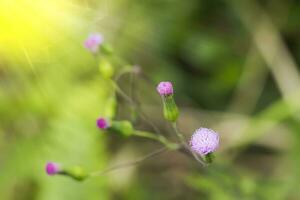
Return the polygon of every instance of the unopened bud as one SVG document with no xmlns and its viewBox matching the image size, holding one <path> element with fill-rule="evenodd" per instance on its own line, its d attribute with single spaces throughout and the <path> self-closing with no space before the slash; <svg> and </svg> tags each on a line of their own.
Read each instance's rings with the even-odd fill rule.
<svg viewBox="0 0 300 200">
<path fill-rule="evenodd" d="M 61 168 L 59 164 L 57 163 L 52 162 L 48 162 L 46 165 L 45 169 L 47 174 L 50 176 L 56 175 L 57 174 L 61 172 Z"/>
<path fill-rule="evenodd" d="M 102 35 L 98 33 L 93 33 L 91 34 L 90 34 L 88 38 L 84 41 L 84 45 L 86 49 L 88 49 L 91 53 L 96 54 L 98 52 L 99 48 L 102 44 L 104 40 Z"/>
<path fill-rule="evenodd" d="M 127 137 L 133 134 L 134 129 L 133 128 L 132 124 L 128 121 L 113 121 L 111 125 L 108 130 L 111 131 L 115 132 L 123 136 Z"/>
<path fill-rule="evenodd" d="M 63 174 L 72 178 L 78 181 L 83 181 L 86 177 L 87 179 L 88 174 L 86 173 L 82 167 L 78 166 L 73 166 L 75 167 L 71 167 L 67 169 L 65 169 Z"/>
<path fill-rule="evenodd" d="M 99 118 L 98 118 L 96 122 L 98 127 L 98 128 L 103 129 L 107 129 L 109 127 L 109 123 L 107 119 L 102 117 L 101 117 Z"/>
<path fill-rule="evenodd" d="M 100 73 L 103 77 L 108 79 L 112 77 L 114 75 L 114 71 L 115 71 L 113 66 L 112 65 L 107 59 L 103 58 L 101 58 L 99 62 L 99 69 Z"/>
<path fill-rule="evenodd" d="M 169 96 L 163 97 L 163 111 L 165 119 L 169 120 L 167 121 L 175 122 L 177 119 L 179 115 L 179 112 L 176 104 L 174 100 L 173 95 Z"/>
<path fill-rule="evenodd" d="M 163 112 L 165 119 L 169 120 L 167 121 L 175 122 L 177 119 L 179 115 L 179 112 L 176 104 L 173 97 L 173 87 L 171 82 L 160 82 L 158 86 L 157 85 L 157 90 L 161 97 L 162 97 L 163 105 Z"/>
</svg>

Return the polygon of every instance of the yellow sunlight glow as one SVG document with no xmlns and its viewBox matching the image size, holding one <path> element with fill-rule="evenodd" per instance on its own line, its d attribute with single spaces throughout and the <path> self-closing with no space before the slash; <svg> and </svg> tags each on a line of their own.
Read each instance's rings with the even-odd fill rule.
<svg viewBox="0 0 300 200">
<path fill-rule="evenodd" d="M 29 49 L 31 54 L 35 55 L 42 49 L 49 45 L 49 39 L 55 35 L 55 30 L 57 26 L 61 26 L 60 21 L 61 16 L 69 12 L 64 0 L 0 0 L 0 53 L 6 55 L 12 56 L 17 53 L 24 51 L 24 48 Z"/>
</svg>

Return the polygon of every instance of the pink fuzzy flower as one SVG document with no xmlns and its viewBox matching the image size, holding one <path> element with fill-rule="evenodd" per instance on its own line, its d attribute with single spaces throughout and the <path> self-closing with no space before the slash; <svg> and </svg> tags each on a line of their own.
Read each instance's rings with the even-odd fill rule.
<svg viewBox="0 0 300 200">
<path fill-rule="evenodd" d="M 191 149 L 197 153 L 201 154 L 202 155 L 206 155 L 206 154 L 214 152 L 218 147 L 219 145 L 219 137 L 218 133 L 210 129 L 206 128 L 200 128 L 196 130 L 192 136 L 190 142 Z"/>
<path fill-rule="evenodd" d="M 92 33 L 94 34 L 90 34 L 89 37 L 85 40 L 84 44 L 85 48 L 86 48 L 92 52 L 92 53 L 96 53 L 98 51 L 99 47 L 103 42 L 103 36 L 97 33 Z"/>
<path fill-rule="evenodd" d="M 171 82 L 160 82 L 157 87 L 158 88 L 156 88 L 158 92 L 161 96 L 165 96 L 172 95 L 173 93 L 173 87 Z"/>
</svg>

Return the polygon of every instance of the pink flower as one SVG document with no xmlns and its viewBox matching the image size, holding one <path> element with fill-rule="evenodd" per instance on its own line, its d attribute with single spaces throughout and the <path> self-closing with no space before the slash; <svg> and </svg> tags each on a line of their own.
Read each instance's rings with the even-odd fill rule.
<svg viewBox="0 0 300 200">
<path fill-rule="evenodd" d="M 108 120 L 105 120 L 107 119 L 100 117 L 102 118 L 98 118 L 97 120 L 97 124 L 98 128 L 103 129 L 107 129 L 109 126 Z"/>
<path fill-rule="evenodd" d="M 210 129 L 206 128 L 200 128 L 196 130 L 192 136 L 190 142 L 191 149 L 197 153 L 201 154 L 202 155 L 206 155 L 206 154 L 214 152 L 218 147 L 219 145 L 219 137 L 218 133 Z"/>
<path fill-rule="evenodd" d="M 171 82 L 160 82 L 157 87 L 158 88 L 156 88 L 158 92 L 161 96 L 165 96 L 172 95 L 173 93 L 173 87 Z"/>
<path fill-rule="evenodd" d="M 97 33 L 92 33 L 94 34 L 90 34 L 89 37 L 85 40 L 84 44 L 85 48 L 86 48 L 92 52 L 92 53 L 96 53 L 98 51 L 99 47 L 103 42 L 103 36 Z"/>
<path fill-rule="evenodd" d="M 51 176 L 56 174 L 60 172 L 61 170 L 59 164 L 52 162 L 48 162 L 46 165 L 45 169 L 47 174 Z"/>
</svg>

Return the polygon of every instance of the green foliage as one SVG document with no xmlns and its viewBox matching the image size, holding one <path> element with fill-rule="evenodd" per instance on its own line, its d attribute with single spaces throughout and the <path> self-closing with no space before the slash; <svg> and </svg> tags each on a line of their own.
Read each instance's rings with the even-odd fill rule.
<svg viewBox="0 0 300 200">
<path fill-rule="evenodd" d="M 252 174 L 248 172 L 242 172 L 237 169 L 226 169 L 220 170 L 216 168 L 211 168 L 209 172 L 203 175 L 196 174 L 187 178 L 187 183 L 192 187 L 200 191 L 204 194 L 207 199 L 218 200 L 224 200 L 243 199 L 247 200 L 258 199 L 268 200 L 275 199 L 284 199 L 288 196 L 287 191 L 287 187 L 282 180 L 261 179 Z"/>
<path fill-rule="evenodd" d="M 113 102 L 111 93 L 106 81 L 100 79 L 96 64 L 93 57 L 83 48 L 81 43 L 87 32 L 83 30 L 87 21 L 70 15 L 76 21 L 75 28 L 64 18 L 66 26 L 62 28 L 58 27 L 50 31 L 48 36 L 50 41 L 47 45 L 47 52 L 40 51 L 36 56 L 33 49 L 25 49 L 25 54 L 21 50 L 18 55 L 8 55 L 1 61 L 1 65 L 6 65 L 5 71 L 1 85 L 1 101 L 0 105 L 1 131 L 1 152 L 0 156 L 1 162 L 0 169 L 1 173 L 0 184 L 1 199 L 36 199 L 40 200 L 91 199 L 105 199 L 109 197 L 105 178 L 96 178 L 84 184 L 78 183 L 66 177 L 51 177 L 47 176 L 44 169 L 47 161 L 60 162 L 67 166 L 82 165 L 89 171 L 104 167 L 106 162 L 105 139 L 97 129 L 94 121 L 100 114 L 104 113 L 112 117 Z"/>
<path fill-rule="evenodd" d="M 160 1 L 146 0 L 98 1 L 94 0 L 80 1 L 35 1 L 0 1 L 0 55 L 0 199 L 7 200 L 156 199 L 215 199 L 219 200 L 244 199 L 299 199 L 300 158 L 299 96 L 296 91 L 282 91 L 282 84 L 294 85 L 287 73 L 292 70 L 288 67 L 299 60 L 299 17 L 300 3 L 296 1 L 247 1 L 229 0 L 197 1 L 168 0 Z M 183 156 L 171 153 L 147 162 L 133 171 L 122 190 L 115 191 L 109 175 L 93 178 L 79 183 L 65 176 L 48 177 L 43 170 L 47 161 L 63 162 L 64 167 L 82 166 L 87 172 L 104 169 L 125 146 L 140 154 L 159 147 L 149 142 L 128 137 L 121 138 L 97 129 L 95 121 L 100 115 L 112 119 L 117 115 L 121 122 L 115 124 L 120 133 L 125 136 L 131 135 L 135 127 L 154 130 L 152 123 L 157 124 L 163 134 L 171 135 L 169 127 L 161 122 L 159 98 L 155 90 L 155 84 L 162 80 L 174 81 L 176 103 L 180 108 L 179 127 L 187 135 L 200 126 L 215 126 L 221 132 L 221 147 L 215 158 L 216 163 L 204 169 Z M 265 47 L 271 46 L 272 51 L 267 52 L 269 56 L 276 50 L 273 45 L 274 40 L 284 47 L 270 65 L 254 43 L 256 36 L 270 31 L 268 26 L 249 27 L 242 18 L 244 9 L 251 14 L 248 20 L 260 23 L 265 15 L 269 16 L 276 32 L 275 36 L 268 33 L 262 41 Z M 82 44 L 89 32 L 102 32 L 106 44 L 100 48 L 104 56 L 100 60 L 85 49 Z M 137 115 L 137 111 L 124 97 L 116 95 L 115 89 L 109 79 L 118 76 L 118 83 L 126 93 L 137 100 L 141 109 L 146 111 L 148 121 Z M 270 70 L 287 56 L 292 58 L 291 62 L 283 63 L 284 71 Z M 142 72 L 137 76 L 127 73 L 134 64 L 141 65 Z M 129 67 L 119 60 L 111 55 L 123 57 L 129 61 Z M 230 109 L 238 102 L 247 111 Z M 299 67 L 295 67 L 291 74 L 298 74 Z M 177 110 L 169 118 L 178 118 Z M 250 2 L 261 8 L 247 6 Z M 252 67 L 264 69 L 251 71 Z M 263 11 L 263 16 L 254 14 Z"/>
</svg>

